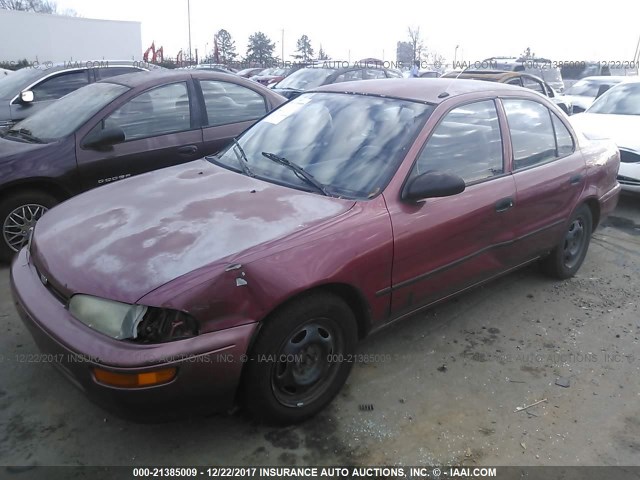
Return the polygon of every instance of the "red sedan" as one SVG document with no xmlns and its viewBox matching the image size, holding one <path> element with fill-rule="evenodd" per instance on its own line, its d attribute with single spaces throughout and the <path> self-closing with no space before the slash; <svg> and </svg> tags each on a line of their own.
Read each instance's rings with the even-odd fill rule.
<svg viewBox="0 0 640 480">
<path fill-rule="evenodd" d="M 573 276 L 584 261 L 593 229 L 615 208 L 621 187 L 616 182 L 620 154 L 612 143 L 590 141 L 574 130 L 563 113 L 551 101 L 521 87 L 472 81 L 398 79 L 336 84 L 304 94 L 264 117 L 219 155 L 143 175 L 85 193 L 51 210 L 37 223 L 30 245 L 22 250 L 12 266 L 12 284 L 18 310 L 40 347 L 57 358 L 59 367 L 80 387 L 100 402 L 143 413 L 156 406 L 163 412 L 174 412 L 179 405 L 225 408 L 238 399 L 257 417 L 270 422 L 296 422 L 313 415 L 330 402 L 347 379 L 358 340 L 392 322 L 529 263 L 539 261 L 546 272 L 560 280 Z"/>
</svg>

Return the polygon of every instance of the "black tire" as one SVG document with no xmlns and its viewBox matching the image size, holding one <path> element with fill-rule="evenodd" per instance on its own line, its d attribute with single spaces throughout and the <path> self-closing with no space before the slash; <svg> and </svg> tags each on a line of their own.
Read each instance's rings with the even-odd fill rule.
<svg viewBox="0 0 640 480">
<path fill-rule="evenodd" d="M 357 331 L 356 320 L 352 311 L 342 299 L 328 293 L 318 292 L 293 301 L 265 320 L 245 366 L 242 383 L 242 400 L 249 413 L 257 420 L 272 424 L 292 424 L 307 419 L 322 410 L 337 394 L 348 377 L 352 364 L 348 356 L 354 352 L 357 344 Z"/>
<path fill-rule="evenodd" d="M 566 279 L 574 276 L 582 264 L 587 253 L 593 229 L 593 222 L 591 210 L 588 206 L 583 204 L 573 214 L 565 231 L 563 238 L 553 251 L 541 263 L 543 271 L 548 275 L 560 279 Z"/>
<path fill-rule="evenodd" d="M 10 194 L 0 202 L 0 261 L 9 263 L 16 253 L 28 241 L 28 231 L 35 223 L 40 216 L 59 202 L 56 198 L 43 192 L 27 190 Z M 21 229 L 18 219 L 19 215 L 19 210 L 24 208 L 26 218 L 31 211 L 31 221 L 27 221 Z"/>
</svg>

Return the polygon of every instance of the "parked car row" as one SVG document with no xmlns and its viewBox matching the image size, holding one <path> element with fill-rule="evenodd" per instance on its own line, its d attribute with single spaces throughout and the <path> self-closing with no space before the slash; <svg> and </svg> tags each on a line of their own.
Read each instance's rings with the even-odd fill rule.
<svg viewBox="0 0 640 480">
<path fill-rule="evenodd" d="M 525 73 L 512 71 L 490 70 L 467 70 L 460 72 L 451 72 L 443 75 L 443 78 L 452 78 L 473 79 L 496 82 L 520 86 L 533 90 L 549 98 L 557 105 L 568 115 L 572 115 L 573 106 L 570 100 L 565 96 L 558 93 L 545 81 L 533 75 Z"/>
<path fill-rule="evenodd" d="M 562 280 L 576 274 L 586 256 L 592 231 L 615 207 L 619 193 L 620 150 L 610 141 L 584 137 L 551 99 L 519 86 L 471 80 L 389 78 L 400 73 L 382 68 L 344 69 L 302 68 L 280 82 L 276 91 L 289 92 L 289 101 L 257 83 L 223 73 L 193 71 L 140 73 L 116 77 L 81 88 L 12 128 L 2 139 L 2 149 L 13 151 L 0 177 L 43 175 L 69 196 L 99 186 L 55 207 L 32 226 L 34 217 L 64 198 L 20 196 L 18 202 L 5 206 L 4 234 L 20 252 L 11 269 L 11 283 L 17 309 L 41 349 L 62 359 L 59 367 L 99 403 L 141 419 L 154 411 L 175 411 L 175 404 L 220 411 L 239 401 L 258 419 L 285 424 L 300 421 L 322 410 L 340 390 L 349 373 L 357 341 L 391 323 L 531 262 L 540 261 L 547 273 Z M 629 112 L 618 85 L 603 95 L 591 108 L 607 99 Z M 17 192 L 24 180 L 16 180 L 9 193 Z M 173 164 L 169 167 L 142 175 L 135 174 Z"/>
<path fill-rule="evenodd" d="M 396 70 L 372 65 L 370 66 L 362 66 L 359 64 L 353 66 L 342 68 L 333 68 L 329 66 L 317 66 L 302 68 L 294 72 L 275 85 L 272 89 L 278 93 L 289 99 L 295 98 L 303 92 L 311 89 L 336 83 L 348 82 L 362 80 L 397 78 L 402 78 L 402 74 Z"/>
<path fill-rule="evenodd" d="M 606 91 L 589 106 L 584 113 L 580 113 L 571 117 L 571 121 L 587 135 L 591 138 L 609 138 L 615 141 L 620 150 L 620 157 L 621 161 L 618 178 L 623 190 L 638 194 L 640 189 L 640 79 L 636 77 L 627 77 L 627 80 L 616 85 Z"/>
</svg>

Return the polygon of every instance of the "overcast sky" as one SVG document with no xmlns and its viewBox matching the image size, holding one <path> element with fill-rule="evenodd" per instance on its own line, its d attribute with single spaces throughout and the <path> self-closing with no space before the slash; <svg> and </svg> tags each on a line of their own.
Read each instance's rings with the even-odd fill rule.
<svg viewBox="0 0 640 480">
<path fill-rule="evenodd" d="M 457 59 L 473 61 L 496 55 L 517 55 L 529 46 L 538 55 L 559 61 L 594 59 L 604 61 L 632 60 L 640 33 L 640 1 L 609 0 L 605 2 L 568 2 L 544 0 L 522 2 L 493 0 L 477 1 L 465 0 L 440 2 L 408 0 L 369 2 L 354 0 L 291 1 L 287 0 L 230 1 L 190 0 L 192 49 L 198 48 L 200 57 L 205 49 L 212 50 L 213 35 L 220 27 L 228 30 L 235 41 L 237 53 L 245 55 L 248 35 L 261 30 L 276 43 L 276 53 L 281 54 L 283 29 L 285 60 L 291 60 L 297 39 L 303 34 L 308 34 L 316 53 L 320 45 L 334 59 L 355 61 L 369 56 L 394 61 L 397 40 L 407 40 L 407 27 L 419 27 L 426 47 L 443 55 L 451 63 L 458 44 Z M 71 8 L 86 18 L 141 21 L 142 25 L 142 41 L 145 49 L 154 40 L 157 47 L 164 46 L 165 57 L 175 56 L 180 49 L 189 46 L 187 0 L 159 1 L 151 0 L 57 0 L 60 9 Z"/>
</svg>

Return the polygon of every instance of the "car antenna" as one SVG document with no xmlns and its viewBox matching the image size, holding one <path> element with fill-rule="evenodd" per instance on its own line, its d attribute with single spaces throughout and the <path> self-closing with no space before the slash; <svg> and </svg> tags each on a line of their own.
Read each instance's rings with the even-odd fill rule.
<svg viewBox="0 0 640 480">
<path fill-rule="evenodd" d="M 450 95 L 448 91 L 449 87 L 451 86 L 452 82 L 458 79 L 460 75 L 464 73 L 469 67 L 467 67 L 463 69 L 453 78 L 451 80 L 447 85 L 443 92 L 442 92 L 436 97 L 439 98 L 445 98 L 449 96 Z"/>
</svg>

